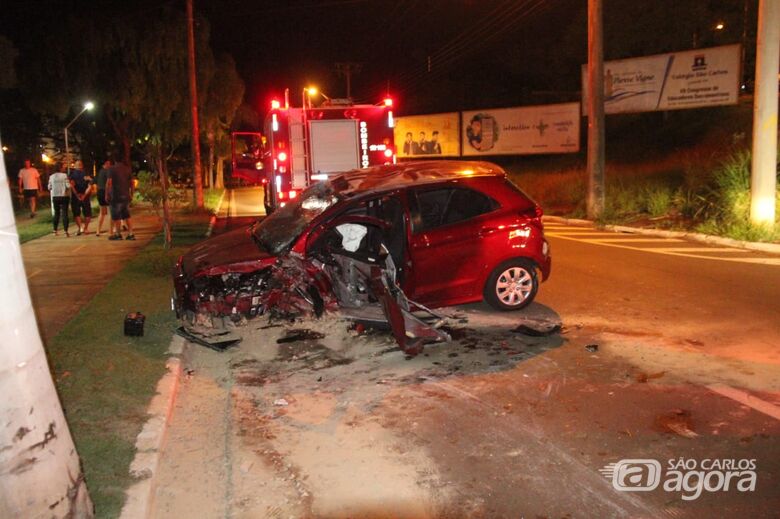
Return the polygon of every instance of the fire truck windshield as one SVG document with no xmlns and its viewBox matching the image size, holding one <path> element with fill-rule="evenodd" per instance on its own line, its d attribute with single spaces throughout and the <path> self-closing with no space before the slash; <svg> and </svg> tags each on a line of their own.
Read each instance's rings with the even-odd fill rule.
<svg viewBox="0 0 780 519">
<path fill-rule="evenodd" d="M 298 197 L 277 210 L 255 226 L 252 232 L 255 240 L 260 247 L 273 254 L 279 254 L 289 247 L 314 218 L 318 216 L 341 199 L 329 182 L 318 182 L 307 189 Z"/>
</svg>

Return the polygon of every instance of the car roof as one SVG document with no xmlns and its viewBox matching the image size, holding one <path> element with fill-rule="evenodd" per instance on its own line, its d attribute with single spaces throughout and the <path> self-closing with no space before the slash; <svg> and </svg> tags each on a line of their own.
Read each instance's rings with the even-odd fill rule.
<svg viewBox="0 0 780 519">
<path fill-rule="evenodd" d="M 501 167 L 488 162 L 476 161 L 458 161 L 435 160 L 408 162 L 353 170 L 331 177 L 329 181 L 339 193 L 348 196 L 353 196 L 387 191 L 412 186 L 480 177 L 505 177 L 506 173 Z"/>
</svg>

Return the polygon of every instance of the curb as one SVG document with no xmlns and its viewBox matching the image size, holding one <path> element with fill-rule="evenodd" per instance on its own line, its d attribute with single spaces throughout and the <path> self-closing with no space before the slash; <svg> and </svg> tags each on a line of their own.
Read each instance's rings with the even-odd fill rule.
<svg viewBox="0 0 780 519">
<path fill-rule="evenodd" d="M 167 372 L 159 381 L 156 388 L 157 393 L 152 399 L 147 409 L 148 419 L 136 439 L 135 447 L 136 453 L 130 467 L 130 475 L 137 481 L 126 490 L 126 500 L 120 515 L 120 519 L 144 519 L 150 516 L 155 486 L 155 479 L 167 430 L 178 391 L 181 372 L 181 357 L 187 342 L 181 337 L 176 335 L 172 338 L 168 351 L 171 356 L 166 363 Z"/>
<path fill-rule="evenodd" d="M 649 229 L 618 225 L 604 225 L 604 229 L 612 231 L 645 235 L 668 238 L 680 238 L 710 244 L 776 254 L 780 254 L 780 244 L 744 241 L 693 232 L 673 231 L 654 229 Z M 543 221 L 553 222 L 576 226 L 595 226 L 593 221 L 581 219 L 573 219 L 555 216 L 544 216 Z"/>
</svg>

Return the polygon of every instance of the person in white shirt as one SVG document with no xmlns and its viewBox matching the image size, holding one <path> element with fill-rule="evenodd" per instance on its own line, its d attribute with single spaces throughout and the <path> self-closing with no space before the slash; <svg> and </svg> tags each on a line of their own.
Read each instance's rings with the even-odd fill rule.
<svg viewBox="0 0 780 519">
<path fill-rule="evenodd" d="M 58 164 L 58 171 L 50 176 L 48 182 L 48 188 L 51 194 L 54 209 L 53 228 L 54 236 L 58 235 L 58 228 L 61 217 L 66 238 L 70 236 L 68 231 L 69 225 L 70 182 L 66 173 L 62 172 L 62 164 Z"/>
<path fill-rule="evenodd" d="M 31 166 L 31 161 L 28 159 L 24 161 L 24 167 L 19 172 L 18 178 L 19 184 L 19 191 L 24 193 L 24 198 L 28 201 L 31 211 L 31 218 L 35 217 L 37 205 L 37 200 L 38 192 L 41 188 L 40 175 L 37 169 Z"/>
</svg>

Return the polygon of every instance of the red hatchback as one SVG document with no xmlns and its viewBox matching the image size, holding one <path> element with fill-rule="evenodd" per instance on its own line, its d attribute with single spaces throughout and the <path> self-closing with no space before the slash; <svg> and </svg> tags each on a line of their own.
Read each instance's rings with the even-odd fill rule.
<svg viewBox="0 0 780 519">
<path fill-rule="evenodd" d="M 535 297 L 540 282 L 548 278 L 551 267 L 549 245 L 544 236 L 541 208 L 510 181 L 500 167 L 487 162 L 426 161 L 349 171 L 313 185 L 281 209 L 247 229 L 237 230 L 203 241 L 181 258 L 174 273 L 176 311 L 200 312 L 204 306 L 213 314 L 258 313 L 256 298 L 238 305 L 238 296 L 228 297 L 230 276 L 244 276 L 268 269 L 283 257 L 303 260 L 337 249 L 339 254 L 360 255 L 367 265 L 381 257 L 393 270 L 392 281 L 409 299 L 431 308 L 484 300 L 499 310 L 516 310 L 528 305 Z M 371 252 L 382 249 L 384 256 L 373 257 Z M 240 279 L 236 278 L 236 295 L 240 290 Z M 247 294 L 257 293 L 245 288 Z"/>
</svg>

